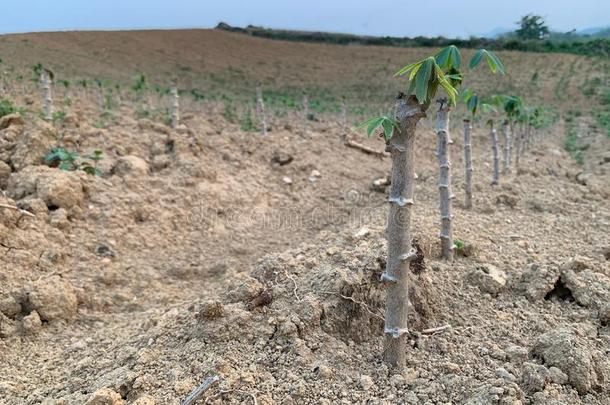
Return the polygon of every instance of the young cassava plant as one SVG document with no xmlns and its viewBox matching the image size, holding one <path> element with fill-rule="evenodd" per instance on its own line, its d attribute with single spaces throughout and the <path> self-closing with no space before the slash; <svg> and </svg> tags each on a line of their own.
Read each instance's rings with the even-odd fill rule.
<svg viewBox="0 0 610 405">
<path fill-rule="evenodd" d="M 490 135 L 492 146 L 492 178 L 491 185 L 498 185 L 500 176 L 500 168 L 499 145 L 498 141 L 497 132 L 495 126 L 494 118 L 488 118 L 487 124 L 490 128 Z M 481 103 L 481 110 L 484 112 L 491 112 L 498 116 L 498 111 L 496 107 L 497 104 L 495 96 L 492 99 L 491 103 Z"/>
<path fill-rule="evenodd" d="M 472 124 L 471 119 L 467 118 L 463 120 L 464 126 L 464 153 L 465 175 L 465 197 L 464 206 L 467 210 L 472 208 L 472 180 L 473 174 L 472 151 L 472 139 L 471 135 L 472 131 Z M 463 97 L 468 110 L 471 114 L 472 120 L 475 118 L 479 104 L 479 96 L 473 90 L 466 90 Z"/>
<path fill-rule="evenodd" d="M 99 150 L 95 150 L 91 154 L 84 157 L 84 159 L 79 157 L 78 153 L 59 147 L 51 149 L 53 150 L 45 156 L 45 163 L 51 167 L 56 167 L 62 170 L 71 171 L 81 170 L 90 175 L 100 176 L 101 172 L 98 168 L 98 162 L 103 159 L 103 152 Z"/>
<path fill-rule="evenodd" d="M 451 90 L 449 90 L 441 83 L 449 98 L 440 98 L 436 100 L 439 106 L 436 115 L 437 150 L 436 152 L 439 164 L 439 183 L 438 183 L 440 203 L 441 226 L 440 237 L 442 259 L 452 260 L 454 248 L 452 225 L 452 200 L 454 196 L 451 189 L 451 165 L 449 147 L 451 143 L 449 132 L 449 120 L 451 108 L 455 103 L 458 90 L 463 78 L 461 56 L 458 48 L 452 45 L 438 52 L 432 59 L 427 58 L 418 69 L 417 64 L 409 65 L 399 71 L 398 76 L 411 72 L 409 78 L 413 78 L 413 72 L 416 71 L 416 76 L 421 68 L 425 75 L 433 59 L 436 67 L 444 76 Z M 504 66 L 498 57 L 492 52 L 481 48 L 472 57 L 469 64 L 470 69 L 474 69 L 485 59 L 492 73 L 505 74 Z M 415 89 L 417 95 L 417 82 L 413 88 L 413 80 L 410 87 Z"/>
<path fill-rule="evenodd" d="M 395 101 L 394 117 L 383 116 L 370 119 L 359 126 L 366 128 L 369 136 L 380 126 L 386 145 L 386 151 L 390 153 L 392 161 L 390 194 L 388 200 L 390 204 L 387 227 L 388 253 L 386 268 L 381 277 L 382 282 L 387 283 L 387 295 L 384 328 L 385 339 L 383 358 L 391 367 L 401 368 L 406 366 L 406 344 L 408 333 L 407 313 L 409 300 L 408 295 L 408 275 L 411 261 L 418 255 L 413 247 L 410 227 L 412 207 L 414 203 L 414 146 L 417 124 L 425 115 L 440 87 L 447 95 L 439 110 L 448 111 L 447 106 L 455 104 L 458 92 L 453 83 L 461 79 L 461 74 L 452 72 L 454 66 L 459 66 L 461 58 L 456 47 L 452 46 L 443 50 L 436 55 L 406 66 L 397 72 L 396 76 L 408 75 L 410 84 L 406 93 L 400 93 Z M 441 113 L 441 130 L 447 137 L 446 122 Z M 499 63 L 493 62 L 497 69 Z"/>
</svg>

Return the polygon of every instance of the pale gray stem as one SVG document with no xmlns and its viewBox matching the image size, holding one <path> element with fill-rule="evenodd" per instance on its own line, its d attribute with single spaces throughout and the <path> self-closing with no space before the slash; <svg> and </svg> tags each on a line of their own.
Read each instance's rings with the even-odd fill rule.
<svg viewBox="0 0 610 405">
<path fill-rule="evenodd" d="M 100 84 L 100 86 L 98 86 L 97 91 L 98 105 L 101 112 L 102 110 L 102 113 L 105 109 L 105 104 L 103 88 Z"/>
<path fill-rule="evenodd" d="M 261 131 L 262 135 L 267 135 L 267 125 L 265 115 L 265 110 L 264 106 L 262 88 L 260 84 L 259 84 L 256 89 L 257 104 L 256 105 L 256 113 L 259 119 L 261 126 Z"/>
<path fill-rule="evenodd" d="M 342 100 L 341 109 L 341 120 L 342 138 L 344 141 L 347 139 L 349 128 L 348 129 L 347 114 L 347 107 L 345 101 L 345 99 Z"/>
<path fill-rule="evenodd" d="M 516 139 L 516 143 L 515 148 L 516 146 L 515 155 L 515 166 L 518 170 L 520 162 L 520 155 L 522 154 L 523 142 L 523 126 L 524 125 L 520 124 L 516 132 L 513 132 L 513 136 L 514 135 Z"/>
<path fill-rule="evenodd" d="M 50 121 L 52 120 L 53 112 L 53 106 L 52 91 L 51 87 L 52 81 L 50 73 L 44 68 L 41 73 L 40 79 L 43 92 L 44 101 L 43 106 L 43 111 L 45 120 Z"/>
<path fill-rule="evenodd" d="M 492 124 L 491 131 L 492 148 L 493 166 L 492 185 L 496 185 L 499 184 L 500 169 L 499 168 L 500 164 L 498 140 L 496 129 L 495 129 Z"/>
<path fill-rule="evenodd" d="M 171 125 L 174 130 L 179 126 L 180 120 L 180 115 L 179 111 L 180 107 L 179 94 L 177 84 L 174 83 L 171 87 L 170 93 L 172 97 L 171 120 Z"/>
<path fill-rule="evenodd" d="M 220 380 L 220 377 L 216 376 L 206 378 L 197 388 L 196 387 L 180 405 L 192 405 L 196 403 L 197 399 L 199 399 L 203 393 L 209 389 L 211 385 Z"/>
<path fill-rule="evenodd" d="M 468 209 L 472 208 L 472 179 L 473 171 L 472 156 L 471 134 L 472 128 L 471 121 L 465 118 L 464 123 L 464 145 L 465 179 L 465 208 Z"/>
<path fill-rule="evenodd" d="M 510 161 L 511 141 L 511 137 L 509 129 L 509 125 L 508 121 L 505 121 L 502 126 L 504 139 L 504 162 L 503 171 L 505 174 L 509 172 L 510 168 Z"/>
<path fill-rule="evenodd" d="M 402 94 L 396 99 L 395 110 L 395 115 L 399 128 L 385 147 L 392 157 L 391 182 L 390 192 L 388 200 L 390 204 L 386 235 L 388 242 L 388 252 L 385 272 L 381 275 L 381 280 L 387 284 L 387 294 L 384 331 L 385 335 L 384 359 L 391 367 L 402 368 L 406 366 L 406 347 L 408 327 L 407 319 L 408 311 L 408 277 L 410 262 L 417 255 L 411 244 L 412 238 L 410 229 L 413 200 L 414 178 L 414 146 L 416 127 L 417 122 L 425 116 L 422 107 L 414 96 L 406 96 Z"/>
<path fill-rule="evenodd" d="M 303 125 L 306 130 L 307 124 L 307 122 L 309 114 L 309 108 L 308 97 L 306 93 L 304 93 L 303 96 L 302 104 L 303 106 Z"/>
<path fill-rule="evenodd" d="M 441 246 L 441 257 L 450 261 L 453 257 L 453 252 L 454 246 L 452 232 L 452 203 L 453 195 L 451 189 L 451 164 L 449 156 L 449 146 L 450 142 L 449 135 L 449 120 L 450 106 L 446 99 L 441 99 L 437 101 L 440 105 L 437 114 L 436 130 L 437 136 L 437 156 L 439 164 L 439 181 L 438 185 L 440 200 L 441 228 L 440 234 Z"/>
</svg>

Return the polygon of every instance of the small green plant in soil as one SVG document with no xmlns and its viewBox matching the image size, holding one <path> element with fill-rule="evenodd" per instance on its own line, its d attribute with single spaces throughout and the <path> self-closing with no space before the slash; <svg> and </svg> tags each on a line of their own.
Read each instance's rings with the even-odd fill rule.
<svg viewBox="0 0 610 405">
<path fill-rule="evenodd" d="M 116 124 L 117 120 L 117 119 L 116 115 L 111 111 L 107 110 L 100 113 L 98 120 L 97 120 L 92 124 L 96 128 L 106 128 L 111 124 Z"/>
<path fill-rule="evenodd" d="M 223 116 L 228 122 L 233 123 L 237 122 L 237 116 L 235 107 L 232 101 L 226 101 L 224 104 L 223 115 L 222 113 Z"/>
<path fill-rule="evenodd" d="M 608 137 L 610 137 L 610 111 L 599 111 L 595 113 L 595 116 L 599 124 L 605 132 Z"/>
<path fill-rule="evenodd" d="M 16 107 L 11 100 L 7 99 L 3 99 L 1 100 L 0 101 L 0 117 L 14 113 L 23 113 L 22 109 Z"/>
<path fill-rule="evenodd" d="M 240 121 L 240 127 L 242 131 L 249 132 L 256 132 L 260 129 L 255 125 L 250 108 L 247 108 L 241 120 Z"/>
<path fill-rule="evenodd" d="M 580 146 L 578 140 L 578 133 L 574 127 L 569 127 L 567 130 L 567 135 L 564 143 L 564 147 L 574 160 L 581 165 L 584 163 L 583 151 L 587 149 L 589 145 Z"/>
<path fill-rule="evenodd" d="M 52 116 L 52 121 L 55 123 L 63 123 L 63 120 L 64 122 L 66 116 L 66 112 L 64 111 L 55 111 Z"/>
<path fill-rule="evenodd" d="M 66 150 L 68 149 L 58 147 L 52 149 L 50 153 L 45 158 L 45 163 L 51 167 L 56 167 L 62 170 L 71 171 L 81 170 L 90 175 L 100 176 L 101 172 L 98 168 L 98 163 L 103 157 L 103 152 L 99 150 L 96 150 L 83 158 L 79 157 L 77 152 Z"/>
</svg>

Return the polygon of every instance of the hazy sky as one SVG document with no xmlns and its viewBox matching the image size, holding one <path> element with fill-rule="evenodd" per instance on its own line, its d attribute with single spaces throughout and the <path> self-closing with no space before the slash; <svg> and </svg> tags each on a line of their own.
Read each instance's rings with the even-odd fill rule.
<svg viewBox="0 0 610 405">
<path fill-rule="evenodd" d="M 512 28 L 521 15 L 532 13 L 544 16 L 552 29 L 564 31 L 583 28 L 610 25 L 610 0 L 418 0 L 240 0 L 53 0 L 1 0 L 0 33 L 17 32 L 98 29 L 187 28 L 209 28 L 221 21 L 240 26 L 251 24 L 277 28 L 286 28 L 380 35 L 404 36 L 427 35 L 466 36 L 486 33 L 498 27 Z"/>
</svg>

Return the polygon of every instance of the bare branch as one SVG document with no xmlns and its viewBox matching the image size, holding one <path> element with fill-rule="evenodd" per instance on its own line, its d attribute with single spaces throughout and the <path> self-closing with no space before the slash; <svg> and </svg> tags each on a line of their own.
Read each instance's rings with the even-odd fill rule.
<svg viewBox="0 0 610 405">
<path fill-rule="evenodd" d="M 211 377 L 206 378 L 197 388 L 192 391 L 189 395 L 180 405 L 193 405 L 196 401 L 206 390 L 210 388 L 211 385 L 220 380 L 219 376 L 216 375 Z"/>
<path fill-rule="evenodd" d="M 22 214 L 27 216 L 35 218 L 36 216 L 32 213 L 28 211 L 22 209 L 18 207 L 6 204 L 1 204 L 0 202 L 0 208 L 10 209 L 18 211 Z"/>
</svg>

